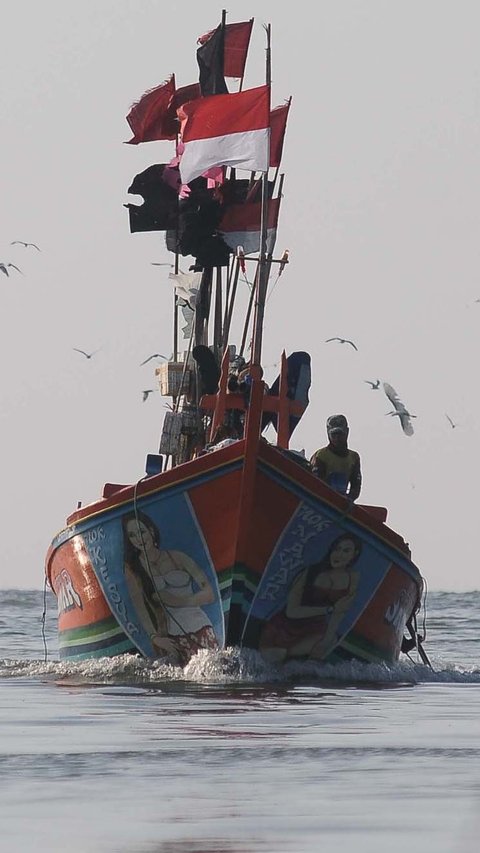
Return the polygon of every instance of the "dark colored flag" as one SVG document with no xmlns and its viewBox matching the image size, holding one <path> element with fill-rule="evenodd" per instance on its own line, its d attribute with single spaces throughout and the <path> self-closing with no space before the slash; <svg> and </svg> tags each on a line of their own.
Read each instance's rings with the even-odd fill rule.
<svg viewBox="0 0 480 853">
<path fill-rule="evenodd" d="M 248 50 L 254 20 L 253 18 L 248 21 L 238 23 L 226 24 L 225 28 L 224 45 L 224 56 L 223 73 L 225 77 L 239 78 L 243 78 Z M 210 38 L 214 31 L 210 31 L 199 38 L 197 43 L 204 44 Z"/>
<path fill-rule="evenodd" d="M 163 231 L 170 229 L 176 229 L 178 221 L 178 191 L 164 181 L 164 170 L 169 168 L 167 164 L 157 164 L 151 166 L 136 176 L 128 189 L 129 193 L 140 195 L 144 198 L 144 203 L 140 205 L 129 204 L 123 205 L 129 210 L 130 232 Z"/>
<path fill-rule="evenodd" d="M 135 144 L 154 140 L 175 139 L 176 133 L 172 128 L 163 126 L 168 115 L 168 110 L 172 99 L 175 94 L 175 77 L 173 73 L 170 78 L 162 84 L 146 92 L 132 107 L 126 119 L 134 135 L 128 144 Z"/>
<path fill-rule="evenodd" d="M 195 258 L 195 267 L 198 269 L 217 266 L 227 266 L 230 258 L 230 250 L 219 234 L 217 229 L 222 215 L 222 206 L 217 198 L 214 190 L 207 188 L 206 178 L 200 177 L 191 182 L 189 195 L 184 199 L 180 199 L 178 207 L 178 224 L 176 230 L 168 230 L 166 236 L 166 245 L 169 251 L 186 256 L 190 255 Z"/>
<path fill-rule="evenodd" d="M 221 23 L 213 33 L 208 40 L 197 49 L 197 60 L 199 68 L 199 81 L 202 96 L 210 95 L 227 94 L 228 90 L 225 82 L 223 69 L 224 63 L 224 27 Z"/>
<path fill-rule="evenodd" d="M 229 262 L 230 252 L 217 230 L 222 214 L 222 208 L 213 191 L 207 188 L 205 180 L 201 178 L 190 185 L 191 191 L 188 197 L 179 202 L 178 250 L 183 256 L 190 255 L 195 258 L 197 267 L 227 266 Z"/>
<path fill-rule="evenodd" d="M 280 166 L 283 149 L 283 145 L 287 120 L 291 101 L 291 97 L 287 104 L 273 109 L 270 114 L 270 125 L 271 129 L 270 144 L 270 167 L 276 167 Z"/>
</svg>

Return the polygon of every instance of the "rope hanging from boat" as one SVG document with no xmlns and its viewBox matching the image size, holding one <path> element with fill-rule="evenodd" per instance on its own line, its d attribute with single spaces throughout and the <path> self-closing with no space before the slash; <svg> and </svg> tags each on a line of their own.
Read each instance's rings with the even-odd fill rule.
<svg viewBox="0 0 480 853">
<path fill-rule="evenodd" d="M 47 646 L 45 626 L 46 626 L 47 604 L 47 577 L 46 575 L 44 580 L 43 601 L 43 608 L 41 624 L 42 628 L 41 631 L 44 650 L 44 663 L 46 663 L 48 659 L 48 650 Z"/>
<path fill-rule="evenodd" d="M 426 608 L 427 586 L 425 578 L 421 576 L 422 581 L 425 586 L 425 592 L 423 598 L 423 602 L 419 604 L 418 610 L 423 609 L 423 616 L 422 633 L 419 631 L 417 619 L 417 610 L 410 616 L 406 623 L 406 628 L 410 636 L 408 637 L 404 636 L 402 642 L 401 651 L 413 662 L 409 652 L 415 648 L 423 664 L 429 666 L 433 672 L 433 667 L 423 647 L 423 643 L 426 638 Z"/>
<path fill-rule="evenodd" d="M 421 575 L 425 588 L 421 609 L 423 610 L 422 627 L 422 634 L 420 635 L 418 631 L 416 614 L 414 614 L 414 623 L 417 651 L 421 658 L 423 663 L 429 666 L 433 671 L 433 667 L 423 647 L 423 644 L 427 636 L 426 621 L 426 604 L 428 589 L 426 578 Z"/>
</svg>

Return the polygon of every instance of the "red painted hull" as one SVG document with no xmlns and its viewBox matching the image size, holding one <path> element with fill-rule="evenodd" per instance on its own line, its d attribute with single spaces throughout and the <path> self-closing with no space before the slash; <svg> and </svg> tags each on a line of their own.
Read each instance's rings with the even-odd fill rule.
<svg viewBox="0 0 480 853">
<path fill-rule="evenodd" d="M 136 651 L 147 657 L 167 655 L 182 664 L 199 649 L 238 645 L 259 649 L 266 658 L 279 663 L 291 659 L 394 661 L 399 657 L 405 626 L 420 603 L 423 585 L 419 571 L 411 561 L 405 541 L 381 521 L 385 513 L 378 508 L 353 507 L 282 451 L 259 439 L 241 441 L 140 482 L 137 486 L 105 487 L 106 497 L 73 513 L 48 551 L 46 573 L 59 602 L 59 643 L 61 656 L 74 659 Z"/>
</svg>

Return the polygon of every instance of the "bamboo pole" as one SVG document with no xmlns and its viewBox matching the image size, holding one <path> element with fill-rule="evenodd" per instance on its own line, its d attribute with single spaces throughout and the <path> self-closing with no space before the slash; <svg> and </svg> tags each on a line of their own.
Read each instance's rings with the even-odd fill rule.
<svg viewBox="0 0 480 853">
<path fill-rule="evenodd" d="M 222 268 L 217 266 L 216 271 L 215 302 L 214 315 L 213 343 L 216 357 L 219 358 L 223 340 L 222 331 Z"/>
<path fill-rule="evenodd" d="M 261 365 L 263 328 L 265 305 L 270 265 L 267 258 L 267 236 L 268 214 L 268 156 L 266 170 L 262 176 L 261 236 L 260 254 L 256 277 L 254 327 L 251 364 Z M 267 36 L 266 63 L 266 82 L 269 87 L 271 83 L 271 25 L 267 24 L 265 28 Z"/>
<path fill-rule="evenodd" d="M 227 297 L 228 305 L 226 302 L 225 310 L 225 314 L 223 330 L 222 349 L 224 350 L 227 346 L 233 312 L 237 289 L 240 269 L 240 264 L 238 258 L 235 258 L 234 263 L 234 267 L 233 281 L 231 287 L 231 291 L 230 298 Z"/>
</svg>

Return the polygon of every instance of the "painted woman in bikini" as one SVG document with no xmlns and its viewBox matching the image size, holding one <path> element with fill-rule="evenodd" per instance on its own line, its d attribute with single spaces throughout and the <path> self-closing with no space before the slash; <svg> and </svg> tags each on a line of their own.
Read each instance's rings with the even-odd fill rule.
<svg viewBox="0 0 480 853">
<path fill-rule="evenodd" d="M 273 662 L 282 662 L 291 658 L 306 658 L 323 659 L 337 643 L 337 631 L 344 614 L 349 608 L 355 596 L 359 580 L 359 572 L 351 570 L 360 553 L 362 543 L 353 535 L 347 533 L 341 535 L 332 543 L 326 556 L 320 562 L 304 568 L 294 581 L 289 592 L 286 607 L 270 619 L 263 629 L 259 647 L 264 657 Z"/>
<path fill-rule="evenodd" d="M 123 516 L 125 572 L 131 596 L 137 612 L 150 636 L 153 645 L 160 655 L 165 654 L 178 663 L 185 664 L 200 648 L 216 648 L 218 645 L 211 621 L 201 606 L 214 602 L 214 591 L 204 572 L 191 557 L 181 551 L 162 549 L 159 529 L 150 517 L 140 510 Z"/>
</svg>

